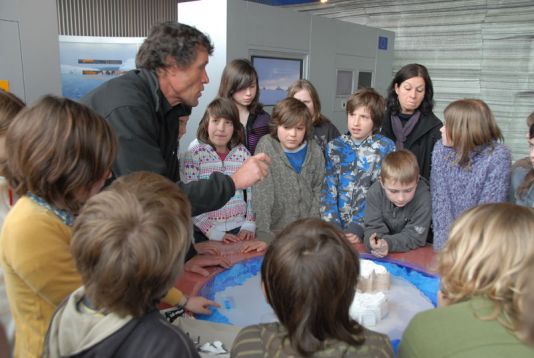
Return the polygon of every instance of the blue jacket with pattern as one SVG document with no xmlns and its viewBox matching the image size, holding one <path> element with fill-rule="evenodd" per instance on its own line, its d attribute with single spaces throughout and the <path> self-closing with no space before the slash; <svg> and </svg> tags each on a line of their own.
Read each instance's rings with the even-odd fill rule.
<svg viewBox="0 0 534 358">
<path fill-rule="evenodd" d="M 366 194 L 370 186 L 378 179 L 383 158 L 389 153 L 395 150 L 395 142 L 380 134 L 373 134 L 359 144 L 352 140 L 350 132 L 338 137 L 327 144 L 325 151 L 326 159 L 325 181 L 322 189 L 321 202 L 321 215 L 323 219 L 336 225 L 345 230 L 350 223 L 356 223 L 363 226 L 366 199 Z"/>
</svg>

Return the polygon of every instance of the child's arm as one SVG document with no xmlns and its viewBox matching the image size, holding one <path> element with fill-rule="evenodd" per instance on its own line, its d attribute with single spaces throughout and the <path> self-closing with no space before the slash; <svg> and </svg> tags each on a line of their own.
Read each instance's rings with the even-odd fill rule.
<svg viewBox="0 0 534 358">
<path fill-rule="evenodd" d="M 503 146 L 497 146 L 491 155 L 491 165 L 484 179 L 484 186 L 481 195 L 480 200 L 477 204 L 497 202 L 503 202 L 507 200 L 507 197 L 510 190 L 511 170 L 511 156 L 509 150 Z"/>
<path fill-rule="evenodd" d="M 374 232 L 369 239 L 370 245 L 370 253 L 376 257 L 381 258 L 386 257 L 389 252 L 389 246 L 386 240 L 379 238 L 379 236 L 375 233 Z"/>
<path fill-rule="evenodd" d="M 256 184 L 252 188 L 252 194 L 254 198 L 252 205 L 253 205 L 253 209 L 256 215 L 256 239 L 266 242 L 270 242 L 273 240 L 274 236 L 271 230 L 271 214 L 274 203 L 274 185 L 271 173 L 269 173 L 264 180 Z"/>
<path fill-rule="evenodd" d="M 246 192 L 247 201 L 246 204 L 246 214 L 245 221 L 241 228 L 241 230 L 249 231 L 250 232 L 255 233 L 256 227 L 256 217 L 253 211 L 253 198 L 252 189 L 247 187 Z"/>
<path fill-rule="evenodd" d="M 321 194 L 322 188 L 324 182 L 325 166 L 325 162 L 324 157 L 321 151 L 319 146 L 313 141 L 311 141 L 312 145 L 316 147 L 315 155 L 317 164 L 314 169 L 314 175 L 312 183 L 312 188 L 314 200 L 312 202 L 311 215 L 316 217 L 320 217 L 321 198 Z"/>
<path fill-rule="evenodd" d="M 252 209 L 256 216 L 256 239 L 269 243 L 273 240 L 274 236 L 271 230 L 271 220 L 272 222 L 271 214 L 274 203 L 274 185 L 272 177 L 272 173 L 273 167 L 271 166 L 270 170 L 266 177 L 261 181 L 255 184 L 252 188 Z M 261 140 L 256 148 L 256 153 L 266 153 L 267 149 L 267 145 L 265 140 Z"/>
<path fill-rule="evenodd" d="M 253 200 L 251 187 L 244 189 L 241 194 L 246 195 L 246 208 L 245 221 L 242 225 L 240 231 L 238 235 L 241 240 L 255 239 L 256 223 L 256 218 L 254 214 L 252 204 Z M 243 158 L 243 162 L 250 157 L 249 151 L 242 145 Z"/>
<path fill-rule="evenodd" d="M 180 178 L 183 183 L 188 183 L 194 181 L 199 180 L 200 176 L 199 175 L 200 170 L 199 169 L 200 165 L 199 161 L 195 158 L 194 153 L 189 149 L 184 155 L 180 163 Z"/>
<path fill-rule="evenodd" d="M 174 287 L 168 291 L 165 297 L 162 298 L 162 302 L 172 306 L 182 305 L 184 308 L 193 313 L 200 314 L 210 314 L 209 306 L 219 307 L 219 304 L 215 302 L 200 296 L 194 296 L 187 298 L 181 291 Z"/>
<path fill-rule="evenodd" d="M 377 181 L 381 171 L 381 167 L 383 159 L 390 153 L 396 151 L 395 143 L 389 138 L 384 137 L 380 140 L 380 144 L 378 147 L 377 151 L 379 155 L 378 161 L 371 174 L 371 184 Z"/>
<path fill-rule="evenodd" d="M 203 160 L 199 152 L 195 148 L 199 147 L 195 146 L 186 152 L 180 165 L 181 171 L 181 179 L 183 183 L 188 183 L 200 180 L 200 171 Z M 193 223 L 208 239 L 212 240 L 221 241 L 225 233 L 223 231 L 215 229 L 215 225 L 210 218 L 210 214 L 213 211 L 209 211 L 193 217 Z"/>
<path fill-rule="evenodd" d="M 242 253 L 258 252 L 262 252 L 266 250 L 268 245 L 265 242 L 257 240 L 252 240 L 250 241 L 246 241 L 243 246 L 241 250 Z"/>
<path fill-rule="evenodd" d="M 382 189 L 379 182 L 372 185 L 367 194 L 367 201 L 365 211 L 364 226 L 365 228 L 363 241 L 368 251 L 370 251 L 374 248 L 371 245 L 370 239 L 373 234 L 377 234 L 381 237 L 384 235 L 389 233 L 389 229 L 384 221 L 382 204 L 383 200 L 382 195 Z"/>
<path fill-rule="evenodd" d="M 193 223 L 209 240 L 222 241 L 225 234 L 225 232 L 221 230 L 217 229 L 217 227 L 213 221 L 210 217 L 212 212 L 206 212 L 208 213 L 201 214 L 193 217 Z M 218 210 L 224 210 L 224 206 L 223 208 Z"/>
<path fill-rule="evenodd" d="M 329 142 L 325 150 L 326 155 L 325 162 L 325 168 L 324 181 L 321 192 L 321 204 L 320 208 L 321 218 L 338 226 L 338 227 L 342 227 L 337 203 L 338 199 L 338 187 L 339 183 L 338 176 L 339 175 L 335 160 L 336 157 L 332 154 L 334 142 Z"/>
<path fill-rule="evenodd" d="M 82 285 L 81 277 L 76 267 L 70 248 L 71 231 L 63 225 L 59 225 L 56 219 L 51 219 L 52 214 L 42 212 L 42 215 L 30 217 L 26 220 L 15 220 L 8 215 L 4 224 L 3 239 L 2 245 L 4 265 L 9 266 L 22 281 L 37 295 L 54 307 L 59 305 L 68 295 Z"/>
<path fill-rule="evenodd" d="M 439 140 L 435 145 L 432 156 L 431 178 L 431 184 L 432 218 L 434 238 L 434 243 L 433 245 L 435 250 L 440 250 L 446 242 L 448 233 L 449 227 L 453 220 L 450 208 L 450 201 L 448 193 L 448 187 L 446 183 L 448 177 L 447 173 L 449 170 L 444 146 Z"/>
</svg>

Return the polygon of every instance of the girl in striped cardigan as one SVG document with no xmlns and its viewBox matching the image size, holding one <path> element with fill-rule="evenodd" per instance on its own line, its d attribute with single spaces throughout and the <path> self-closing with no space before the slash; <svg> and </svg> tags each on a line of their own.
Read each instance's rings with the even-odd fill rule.
<svg viewBox="0 0 534 358">
<path fill-rule="evenodd" d="M 250 153 L 243 144 L 244 130 L 240 122 L 237 107 L 230 99 L 222 98 L 217 98 L 209 104 L 197 130 L 197 142 L 188 150 L 182 163 L 182 179 L 185 183 L 207 178 L 215 171 L 230 175 L 234 174 L 248 157 L 250 157 Z M 255 238 L 255 217 L 252 211 L 252 195 L 250 188 L 245 191 L 237 189 L 234 196 L 220 209 L 195 216 L 193 220 L 195 227 L 195 241 L 199 242 L 207 239 L 216 241 L 233 242 L 244 240 L 251 240 Z"/>
</svg>

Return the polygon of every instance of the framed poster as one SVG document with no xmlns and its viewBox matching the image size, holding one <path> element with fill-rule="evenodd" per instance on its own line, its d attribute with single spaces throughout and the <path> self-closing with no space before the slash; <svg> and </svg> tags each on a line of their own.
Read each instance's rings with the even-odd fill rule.
<svg viewBox="0 0 534 358">
<path fill-rule="evenodd" d="M 251 61 L 258 74 L 260 96 L 259 100 L 263 105 L 270 106 L 274 105 L 279 101 L 287 97 L 287 90 L 290 85 L 297 80 L 302 78 L 303 70 L 303 59 L 266 56 L 252 55 Z"/>
<path fill-rule="evenodd" d="M 63 96 L 77 100 L 107 80 L 119 76 L 127 71 L 135 68 L 135 57 L 140 46 L 145 38 L 90 37 L 72 36 L 59 36 L 60 61 L 62 90 Z"/>
</svg>

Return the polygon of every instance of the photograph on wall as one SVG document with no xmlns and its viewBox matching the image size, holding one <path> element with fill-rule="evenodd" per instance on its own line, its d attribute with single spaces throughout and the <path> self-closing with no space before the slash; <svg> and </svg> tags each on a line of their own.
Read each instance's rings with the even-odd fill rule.
<svg viewBox="0 0 534 358">
<path fill-rule="evenodd" d="M 258 56 L 251 56 L 252 63 L 258 74 L 259 87 L 260 91 L 260 102 L 265 105 L 269 106 L 274 105 L 281 100 L 287 97 L 287 91 L 289 86 L 295 81 L 302 78 L 303 66 L 303 59 L 296 59 L 276 57 Z"/>
<path fill-rule="evenodd" d="M 101 37 L 59 36 L 60 62 L 62 89 L 63 96 L 77 100 L 106 81 L 135 68 L 135 56 L 144 38 L 123 38 Z"/>
</svg>

